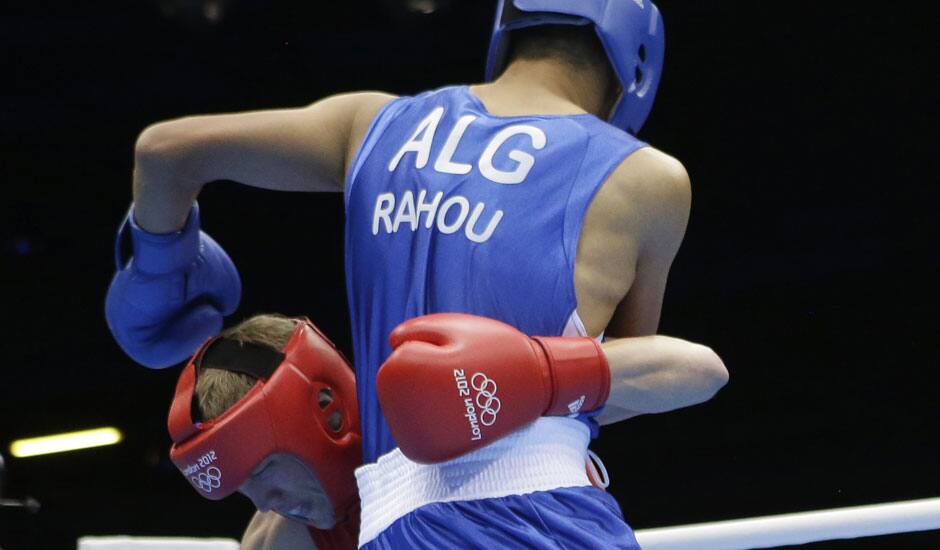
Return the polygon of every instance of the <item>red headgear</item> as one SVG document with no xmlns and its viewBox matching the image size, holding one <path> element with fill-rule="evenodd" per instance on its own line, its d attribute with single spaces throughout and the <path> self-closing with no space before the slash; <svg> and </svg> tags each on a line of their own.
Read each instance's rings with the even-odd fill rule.
<svg viewBox="0 0 940 550">
<path fill-rule="evenodd" d="M 170 458 L 200 494 L 216 501 L 236 491 L 262 460 L 273 453 L 284 452 L 297 457 L 315 474 L 332 504 L 337 517 L 340 521 L 358 501 L 354 469 L 361 464 L 361 445 L 354 373 L 348 363 L 331 342 L 308 319 L 296 319 L 297 326 L 282 353 L 269 348 L 215 337 L 209 340 L 195 353 L 180 376 L 167 422 L 173 443 Z M 194 391 L 199 368 L 207 354 L 214 367 L 254 374 L 259 380 L 240 400 L 219 417 L 204 421 L 193 421 Z M 342 420 L 338 430 L 331 429 L 327 419 L 338 410 Z M 332 402 L 321 407 L 318 398 L 323 390 L 332 394 Z"/>
</svg>

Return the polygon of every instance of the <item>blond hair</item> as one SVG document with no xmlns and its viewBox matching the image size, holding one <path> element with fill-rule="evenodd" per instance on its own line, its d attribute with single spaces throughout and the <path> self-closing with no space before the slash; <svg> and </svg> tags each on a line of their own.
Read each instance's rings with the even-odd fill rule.
<svg viewBox="0 0 940 550">
<path fill-rule="evenodd" d="M 253 386 L 257 380 L 249 375 L 214 367 L 210 362 L 206 361 L 202 365 L 197 377 L 195 393 L 203 420 L 208 420 L 219 416 L 240 400 Z M 244 344 L 248 343 L 266 346 L 279 351 L 285 347 L 295 329 L 295 321 L 285 316 L 277 314 L 262 314 L 254 316 L 231 328 L 223 331 L 220 337 Z"/>
</svg>

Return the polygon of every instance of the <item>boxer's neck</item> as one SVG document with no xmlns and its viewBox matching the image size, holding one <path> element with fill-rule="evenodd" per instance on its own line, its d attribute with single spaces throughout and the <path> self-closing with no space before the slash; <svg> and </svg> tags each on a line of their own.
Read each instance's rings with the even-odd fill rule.
<svg viewBox="0 0 940 550">
<path fill-rule="evenodd" d="M 551 58 L 535 59 L 520 58 L 512 62 L 498 79 L 491 84 L 473 88 L 493 114 L 567 114 L 590 113 L 606 120 L 611 108 L 611 99 L 608 94 L 611 84 L 609 74 L 592 66 L 575 67 L 563 61 Z"/>
</svg>

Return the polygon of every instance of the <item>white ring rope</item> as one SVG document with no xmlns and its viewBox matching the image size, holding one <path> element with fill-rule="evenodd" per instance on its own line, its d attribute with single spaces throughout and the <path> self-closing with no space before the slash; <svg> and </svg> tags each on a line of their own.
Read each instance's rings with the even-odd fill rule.
<svg viewBox="0 0 940 550">
<path fill-rule="evenodd" d="M 838 539 L 844 539 L 940 529 L 940 498 L 920 500 L 770 516 L 673 527 L 640 530 L 636 532 L 637 539 L 643 550 L 733 550 L 755 548 L 766 548 Z"/>
</svg>

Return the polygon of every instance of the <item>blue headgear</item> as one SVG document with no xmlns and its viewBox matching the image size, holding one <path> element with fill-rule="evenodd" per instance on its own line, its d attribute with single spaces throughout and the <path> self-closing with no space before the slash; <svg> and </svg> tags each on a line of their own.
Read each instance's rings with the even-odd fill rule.
<svg viewBox="0 0 940 550">
<path fill-rule="evenodd" d="M 658 8 L 647 0 L 499 0 L 494 31 L 490 46 L 486 72 L 487 81 L 495 79 L 504 68 L 508 51 L 509 31 L 539 25 L 565 24 L 582 25 L 593 24 L 615 72 L 623 87 L 624 92 L 614 109 L 608 122 L 633 134 L 639 131 L 651 110 L 661 75 L 665 46 L 662 20 Z"/>
</svg>

